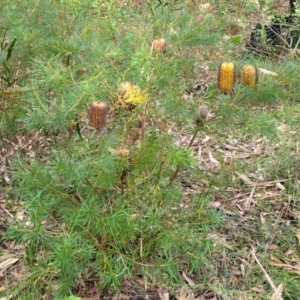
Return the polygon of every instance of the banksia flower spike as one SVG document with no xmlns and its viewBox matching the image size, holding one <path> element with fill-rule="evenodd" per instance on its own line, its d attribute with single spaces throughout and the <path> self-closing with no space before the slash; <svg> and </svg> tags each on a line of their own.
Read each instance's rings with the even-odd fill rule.
<svg viewBox="0 0 300 300">
<path fill-rule="evenodd" d="M 101 132 L 105 126 L 109 109 L 108 105 L 107 104 L 103 102 L 95 101 L 90 106 L 89 114 L 89 118 L 91 126 L 95 128 L 98 132 Z"/>
<path fill-rule="evenodd" d="M 254 87 L 258 82 L 259 81 L 258 72 L 257 68 L 251 65 L 244 65 L 240 73 L 240 83 L 249 87 Z"/>
<path fill-rule="evenodd" d="M 166 52 L 167 44 L 166 40 L 163 38 L 159 38 L 161 39 L 157 39 L 153 40 L 151 47 L 151 52 L 155 51 L 156 52 L 164 53 Z"/>
<path fill-rule="evenodd" d="M 130 109 L 128 110 L 135 108 L 135 106 L 147 102 L 147 95 L 146 93 L 141 91 L 141 90 L 138 86 L 133 84 L 129 82 L 123 82 L 119 87 L 117 91 L 117 105 L 124 107 L 126 109 Z"/>
<path fill-rule="evenodd" d="M 218 73 L 218 86 L 220 90 L 224 93 L 228 93 L 232 92 L 233 88 L 236 78 L 236 69 L 234 64 L 229 62 L 230 63 L 228 63 L 225 62 L 220 65 Z"/>
</svg>

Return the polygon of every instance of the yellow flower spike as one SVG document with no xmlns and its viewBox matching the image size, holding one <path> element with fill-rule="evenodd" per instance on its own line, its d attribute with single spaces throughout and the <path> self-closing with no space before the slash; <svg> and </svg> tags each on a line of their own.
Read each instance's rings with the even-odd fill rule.
<svg viewBox="0 0 300 300">
<path fill-rule="evenodd" d="M 224 93 L 228 93 L 232 92 L 233 88 L 236 78 L 236 69 L 234 63 L 228 62 L 230 63 L 225 62 L 220 65 L 218 73 L 218 86 L 220 90 Z"/>
<path fill-rule="evenodd" d="M 148 96 L 146 92 L 142 92 L 139 86 L 133 84 L 129 82 L 123 82 L 119 87 L 117 91 L 117 104 L 128 109 L 131 109 L 140 104 L 146 103 L 148 99 Z"/>
<path fill-rule="evenodd" d="M 244 65 L 240 73 L 240 83 L 249 87 L 253 87 L 258 83 L 259 79 L 258 72 L 257 68 L 251 65 Z"/>
</svg>

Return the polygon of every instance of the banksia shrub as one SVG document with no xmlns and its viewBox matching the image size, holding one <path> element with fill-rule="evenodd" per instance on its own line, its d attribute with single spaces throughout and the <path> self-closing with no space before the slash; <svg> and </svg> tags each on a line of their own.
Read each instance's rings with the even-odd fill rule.
<svg viewBox="0 0 300 300">
<path fill-rule="evenodd" d="M 151 52 L 155 51 L 156 52 L 165 53 L 166 51 L 167 43 L 165 39 L 163 38 L 159 38 L 161 39 L 157 39 L 153 40 L 151 47 Z"/>
<path fill-rule="evenodd" d="M 257 84 L 259 79 L 258 76 L 258 72 L 257 68 L 251 65 L 244 65 L 240 73 L 240 83 L 249 87 L 253 87 Z"/>
<path fill-rule="evenodd" d="M 117 100 L 116 102 L 117 106 L 121 106 L 125 108 L 126 109 L 131 109 L 135 108 L 136 105 L 141 104 L 147 102 L 147 95 L 144 91 L 143 93 L 139 87 L 139 86 L 133 84 L 129 82 L 122 82 L 117 91 Z"/>
<path fill-rule="evenodd" d="M 101 132 L 105 126 L 106 125 L 106 121 L 109 109 L 108 105 L 107 104 L 103 102 L 95 101 L 90 106 L 89 115 L 90 125 L 94 128 L 99 132 Z"/>
<path fill-rule="evenodd" d="M 232 63 L 222 63 L 219 68 L 218 75 L 218 86 L 220 90 L 224 93 L 228 93 L 232 92 L 236 77 L 236 69 L 234 64 Z"/>
</svg>

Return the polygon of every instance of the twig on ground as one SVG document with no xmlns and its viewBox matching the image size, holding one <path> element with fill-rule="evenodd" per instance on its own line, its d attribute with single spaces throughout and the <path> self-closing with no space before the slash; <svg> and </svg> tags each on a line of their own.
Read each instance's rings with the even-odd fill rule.
<svg viewBox="0 0 300 300">
<path fill-rule="evenodd" d="M 263 267 L 255 254 L 255 250 L 256 249 L 252 248 L 251 254 L 261 269 L 264 274 L 266 278 L 273 290 L 276 290 L 276 287 L 274 283 L 268 274 Z"/>
</svg>

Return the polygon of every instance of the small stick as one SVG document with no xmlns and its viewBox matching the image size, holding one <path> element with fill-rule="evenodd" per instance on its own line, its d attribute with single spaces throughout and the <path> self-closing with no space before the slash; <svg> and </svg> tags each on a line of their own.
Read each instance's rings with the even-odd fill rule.
<svg viewBox="0 0 300 300">
<path fill-rule="evenodd" d="M 0 203 L 1 207 L 3 210 L 10 218 L 14 219 L 14 216 L 4 207 L 5 206 Z"/>
<path fill-rule="evenodd" d="M 179 167 L 177 165 L 176 169 L 170 178 L 170 180 L 168 186 L 170 186 L 173 182 L 177 176 L 179 171 Z"/>
<path fill-rule="evenodd" d="M 198 129 L 193 135 L 189 144 L 188 147 L 189 149 L 191 147 L 196 137 L 198 132 L 200 131 Z"/>
<path fill-rule="evenodd" d="M 86 182 L 94 191 L 104 202 L 106 205 L 107 203 L 107 201 L 106 200 L 99 190 L 95 187 L 93 185 L 88 179 L 85 179 Z"/>
<path fill-rule="evenodd" d="M 273 290 L 276 290 L 276 287 L 274 283 L 263 267 L 259 261 L 255 254 L 255 250 L 256 249 L 252 248 L 251 254 L 263 272 L 266 278 Z"/>
</svg>

